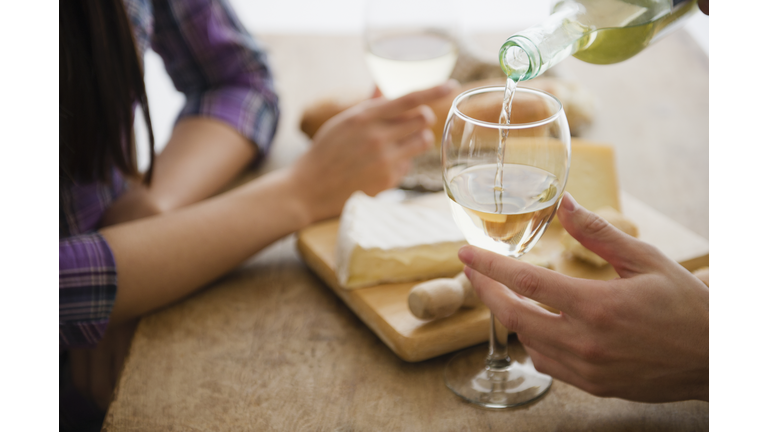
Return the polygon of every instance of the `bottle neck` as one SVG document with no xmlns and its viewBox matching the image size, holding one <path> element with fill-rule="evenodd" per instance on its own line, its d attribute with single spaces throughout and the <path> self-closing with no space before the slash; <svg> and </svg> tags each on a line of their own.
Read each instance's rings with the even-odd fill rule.
<svg viewBox="0 0 768 432">
<path fill-rule="evenodd" d="M 499 60 L 502 68 L 507 76 L 515 80 L 529 80 L 538 76 L 565 58 L 577 51 L 583 43 L 582 38 L 589 30 L 585 28 L 575 19 L 581 8 L 578 4 L 573 3 L 558 10 L 541 23 L 509 37 L 502 46 L 499 53 Z"/>
<path fill-rule="evenodd" d="M 501 66 L 506 75 L 517 82 L 531 79 L 542 73 L 541 68 L 541 55 L 535 44 L 529 39 L 523 36 L 515 35 L 507 39 L 500 50 L 499 57 Z"/>
</svg>

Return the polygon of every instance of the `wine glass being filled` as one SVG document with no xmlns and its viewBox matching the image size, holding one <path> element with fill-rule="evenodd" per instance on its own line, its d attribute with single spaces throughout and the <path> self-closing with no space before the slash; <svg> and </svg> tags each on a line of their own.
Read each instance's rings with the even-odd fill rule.
<svg viewBox="0 0 768 432">
<path fill-rule="evenodd" d="M 482 87 L 462 93 L 454 100 L 445 127 L 442 144 L 442 167 L 445 190 L 450 202 L 454 219 L 470 244 L 507 256 L 518 258 L 531 250 L 554 218 L 564 191 L 570 163 L 570 132 L 561 103 L 553 96 L 537 90 L 518 88 L 513 99 L 505 87 Z M 468 401 L 491 408 L 502 408 L 520 405 L 542 396 L 551 386 L 552 378 L 536 371 L 530 359 L 520 347 L 511 359 L 508 350 L 508 331 L 490 315 L 490 349 L 471 349 L 459 354 L 448 363 L 445 372 L 446 385 L 454 392 Z M 510 109 L 500 116 L 503 104 Z"/>
</svg>

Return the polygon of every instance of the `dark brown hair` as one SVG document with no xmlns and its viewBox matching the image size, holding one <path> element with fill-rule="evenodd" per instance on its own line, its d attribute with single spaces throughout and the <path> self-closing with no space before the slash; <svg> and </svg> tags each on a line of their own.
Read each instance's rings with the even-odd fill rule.
<svg viewBox="0 0 768 432">
<path fill-rule="evenodd" d="M 136 104 L 140 105 L 148 130 L 150 149 L 150 166 L 144 178 L 146 184 L 150 183 L 154 161 L 154 142 L 143 76 L 143 66 L 139 59 L 133 34 L 122 0 L 61 0 L 59 7 L 60 80 L 59 89 L 60 120 L 59 139 L 59 157 L 60 175 L 75 181 L 110 181 L 113 166 L 127 176 L 138 176 L 133 133 L 133 111 Z"/>
</svg>

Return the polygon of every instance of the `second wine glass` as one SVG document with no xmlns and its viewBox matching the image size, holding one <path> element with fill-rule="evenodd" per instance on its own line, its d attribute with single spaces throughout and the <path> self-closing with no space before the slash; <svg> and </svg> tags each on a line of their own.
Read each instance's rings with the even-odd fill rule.
<svg viewBox="0 0 768 432">
<path fill-rule="evenodd" d="M 570 133 L 562 105 L 556 98 L 544 92 L 525 88 L 517 88 L 508 124 L 499 121 L 505 87 L 483 87 L 462 93 L 454 101 L 445 126 L 442 144 L 442 163 L 444 186 L 450 202 L 454 218 L 470 244 L 510 257 L 518 258 L 530 250 L 543 234 L 554 217 L 564 191 L 570 163 Z M 459 354 L 448 363 L 445 372 L 445 380 L 448 387 L 466 400 L 486 407 L 501 408 L 524 404 L 541 396 L 549 389 L 553 378 L 536 371 L 529 357 L 521 350 L 511 359 L 508 352 L 508 331 L 491 315 L 489 350 L 469 350 Z M 480 360 L 487 353 L 485 363 Z"/>
<path fill-rule="evenodd" d="M 366 60 L 375 82 L 385 97 L 393 99 L 414 91 L 426 89 L 440 84 L 448 79 L 455 65 L 458 53 L 454 32 L 456 27 L 456 20 L 452 0 L 370 0 L 366 3 L 364 36 L 366 48 Z"/>
</svg>

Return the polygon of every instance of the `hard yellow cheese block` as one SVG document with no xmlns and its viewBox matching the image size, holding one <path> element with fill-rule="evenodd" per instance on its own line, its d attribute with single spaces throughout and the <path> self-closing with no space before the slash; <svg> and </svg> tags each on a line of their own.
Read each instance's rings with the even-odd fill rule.
<svg viewBox="0 0 768 432">
<path fill-rule="evenodd" d="M 620 191 L 618 184 L 615 163 L 614 149 L 611 145 L 591 142 L 575 138 L 571 138 L 571 160 L 566 189 L 580 204 L 591 211 L 610 206 L 621 213 L 621 208 L 619 199 Z M 565 175 L 566 167 L 565 160 L 562 156 L 565 152 L 565 144 L 560 140 L 547 136 L 536 137 L 514 137 L 508 138 L 506 146 L 505 163 L 520 164 L 534 166 L 545 170 L 560 178 Z M 545 146 L 548 151 L 541 151 Z"/>
<path fill-rule="evenodd" d="M 619 197 L 620 193 L 616 171 L 614 150 L 612 146 L 605 144 L 600 144 L 573 138 L 572 142 L 572 151 L 570 169 L 566 186 L 566 191 L 570 193 L 578 203 L 589 210 L 594 211 L 603 207 L 611 207 L 621 212 Z"/>
</svg>

